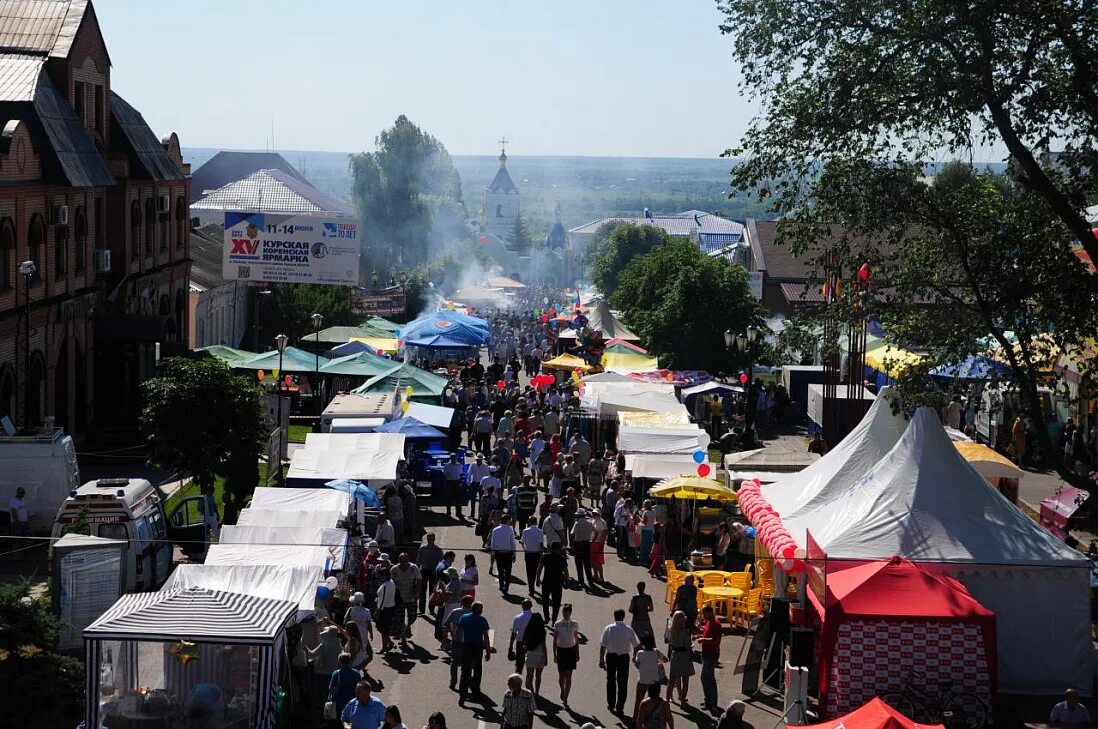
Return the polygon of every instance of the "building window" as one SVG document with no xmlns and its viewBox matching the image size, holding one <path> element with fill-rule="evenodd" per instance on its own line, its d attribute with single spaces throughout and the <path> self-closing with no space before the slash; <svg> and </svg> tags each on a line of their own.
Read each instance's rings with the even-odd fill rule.
<svg viewBox="0 0 1098 729">
<path fill-rule="evenodd" d="M 0 290 L 12 288 L 14 279 L 15 251 L 16 244 L 14 224 L 10 218 L 4 218 L 0 223 Z"/>
<path fill-rule="evenodd" d="M 187 218 L 188 212 L 185 203 L 185 199 L 183 195 L 176 197 L 175 220 L 176 218 L 177 236 L 175 246 L 177 250 L 183 249 L 187 233 Z"/>
<path fill-rule="evenodd" d="M 74 241 L 75 245 L 74 258 L 74 271 L 79 274 L 84 272 L 86 263 L 87 249 L 87 228 L 85 210 L 84 206 L 78 206 L 76 210 L 74 230 Z"/>
<path fill-rule="evenodd" d="M 55 259 L 54 268 L 55 280 L 59 281 L 64 279 L 67 271 L 67 260 L 68 226 L 54 225 L 55 250 Z"/>
<path fill-rule="evenodd" d="M 155 200 L 152 196 L 145 199 L 145 210 L 144 219 L 145 223 L 144 250 L 146 255 L 152 255 L 153 249 L 154 223 L 156 219 L 155 204 Z"/>
<path fill-rule="evenodd" d="M 502 204 L 497 204 L 496 211 L 496 217 L 503 217 L 503 215 Z"/>
<path fill-rule="evenodd" d="M 37 270 L 37 278 L 43 278 L 44 250 L 46 234 L 44 221 L 41 215 L 35 214 L 31 219 L 28 231 L 28 252 L 30 260 L 33 261 Z"/>
<path fill-rule="evenodd" d="M 169 214 L 161 214 L 158 221 L 159 227 L 160 249 L 161 252 L 168 250 L 169 220 Z"/>
<path fill-rule="evenodd" d="M 131 203 L 131 217 L 130 221 L 131 229 L 129 258 L 132 262 L 138 260 L 138 248 L 140 244 L 141 234 L 141 226 L 142 220 L 140 203 L 136 200 Z"/>
<path fill-rule="evenodd" d="M 104 217 L 103 198 L 95 198 L 94 203 L 94 234 L 95 238 L 94 243 L 96 251 L 104 249 L 104 228 L 105 222 Z"/>
<path fill-rule="evenodd" d="M 87 126 L 87 114 L 85 94 L 85 84 L 77 80 L 74 84 L 74 92 L 73 105 L 76 112 L 81 121 Z"/>
<path fill-rule="evenodd" d="M 103 134 L 104 106 L 104 87 L 101 85 L 94 85 L 94 102 L 93 117 L 94 129 L 101 135 Z"/>
</svg>

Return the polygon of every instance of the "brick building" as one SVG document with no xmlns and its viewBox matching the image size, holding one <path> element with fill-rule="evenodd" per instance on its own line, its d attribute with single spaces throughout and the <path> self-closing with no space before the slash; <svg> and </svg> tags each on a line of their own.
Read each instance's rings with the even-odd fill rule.
<svg viewBox="0 0 1098 729">
<path fill-rule="evenodd" d="M 175 134 L 160 141 L 133 107 L 110 88 L 110 59 L 91 3 L 86 0 L 0 0 L 0 412 L 22 427 L 40 424 L 49 416 L 71 433 L 85 434 L 91 424 L 132 424 L 138 411 L 138 386 L 153 371 L 156 355 L 184 348 L 189 265 L 188 230 L 189 179 Z"/>
</svg>

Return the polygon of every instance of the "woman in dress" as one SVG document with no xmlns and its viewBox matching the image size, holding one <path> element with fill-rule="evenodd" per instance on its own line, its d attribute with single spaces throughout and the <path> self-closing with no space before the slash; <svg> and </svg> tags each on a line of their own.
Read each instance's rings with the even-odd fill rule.
<svg viewBox="0 0 1098 729">
<path fill-rule="evenodd" d="M 443 588 L 444 601 L 441 611 L 436 619 L 435 636 L 442 646 L 447 645 L 447 627 L 444 619 L 455 609 L 460 606 L 463 592 L 463 587 L 459 573 L 455 567 L 449 567 L 445 572 L 445 582 Z"/>
<path fill-rule="evenodd" d="M 579 643 L 580 635 L 578 623 L 572 620 L 572 605 L 567 603 L 562 606 L 562 618 L 553 625 L 553 644 L 554 660 L 557 666 L 561 700 L 565 710 L 569 708 L 568 700 L 572 684 L 572 674 L 578 664 L 579 656 Z"/>
<path fill-rule="evenodd" d="M 564 481 L 566 476 L 564 468 L 564 455 L 557 456 L 551 467 L 549 483 L 549 493 L 556 499 L 561 499 Z"/>
<path fill-rule="evenodd" d="M 479 575 L 474 554 L 466 554 L 464 558 L 464 569 L 460 574 L 459 578 L 461 586 L 461 596 L 470 595 L 475 601 L 476 588 L 479 583 Z"/>
<path fill-rule="evenodd" d="M 647 695 L 641 703 L 636 714 L 635 729 L 674 729 L 674 722 L 672 713 L 668 702 L 660 698 L 659 683 L 647 686 Z"/>
<path fill-rule="evenodd" d="M 540 695 L 540 689 L 543 671 L 547 663 L 547 650 L 546 646 L 547 634 L 544 618 L 538 611 L 531 616 L 523 635 L 522 642 L 526 650 L 526 678 L 525 682 L 526 688 L 536 695 Z"/>
<path fill-rule="evenodd" d="M 587 468 L 587 495 L 591 499 L 592 507 L 597 510 L 599 507 L 600 494 L 605 480 L 607 465 L 602 451 L 596 451 L 588 463 Z"/>
<path fill-rule="evenodd" d="M 668 678 L 669 680 L 666 692 L 666 701 L 671 702 L 674 689 L 678 687 L 680 703 L 684 705 L 688 703 L 687 697 L 689 685 L 689 677 L 694 674 L 691 630 L 685 613 L 678 609 L 672 616 L 667 636 L 669 660 Z"/>
<path fill-rule="evenodd" d="M 638 638 L 643 640 L 645 635 L 654 635 L 650 614 L 654 609 L 652 597 L 646 593 L 646 583 L 642 581 L 637 583 L 637 594 L 632 597 L 628 609 L 631 616 L 631 627 Z"/>
<path fill-rule="evenodd" d="M 692 574 L 685 577 L 684 584 L 680 586 L 676 592 L 672 609 L 683 612 L 686 616 L 688 629 L 691 631 L 697 622 L 697 612 L 698 590 L 695 584 L 695 578 Z"/>
<path fill-rule="evenodd" d="M 590 545 L 590 562 L 593 580 L 600 583 L 604 582 L 605 547 L 608 534 L 608 523 L 597 510 L 593 512 L 592 523 L 595 532 Z"/>
<path fill-rule="evenodd" d="M 634 718 L 639 717 L 641 704 L 650 688 L 654 686 L 658 696 L 660 681 L 660 666 L 668 659 L 656 649 L 654 637 L 649 633 L 641 637 L 641 647 L 634 656 L 633 661 L 638 670 L 638 681 L 635 693 Z"/>
</svg>

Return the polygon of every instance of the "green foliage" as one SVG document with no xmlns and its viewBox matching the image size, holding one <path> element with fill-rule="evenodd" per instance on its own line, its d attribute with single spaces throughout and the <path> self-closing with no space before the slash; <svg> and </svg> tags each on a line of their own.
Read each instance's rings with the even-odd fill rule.
<svg viewBox="0 0 1098 729">
<path fill-rule="evenodd" d="M 424 132 L 404 115 L 400 115 L 391 127 L 381 132 L 375 139 L 375 152 L 351 155 L 352 196 L 362 222 L 364 255 L 367 260 L 366 269 L 375 268 L 386 269 L 393 265 L 414 266 L 427 262 L 430 253 L 429 246 L 435 224 L 445 220 L 445 227 L 451 229 L 463 225 L 464 215 L 460 178 L 444 145 L 432 136 Z"/>
<path fill-rule="evenodd" d="M 258 391 L 249 378 L 235 375 L 225 364 L 213 358 L 195 361 L 183 358 L 168 358 L 161 362 L 157 376 L 143 383 L 144 407 L 138 423 L 150 449 L 150 462 L 158 467 L 173 471 L 190 472 L 199 484 L 212 484 L 216 473 L 223 473 L 231 459 L 256 458 L 265 436 L 264 414 Z"/>
<path fill-rule="evenodd" d="M 352 315 L 350 309 L 350 295 L 347 287 L 315 284 L 274 284 L 270 288 L 273 293 L 274 304 L 281 331 L 293 342 L 314 331 L 311 319 L 312 314 L 319 313 L 324 316 L 323 327 L 357 324 L 357 318 Z"/>
<path fill-rule="evenodd" d="M 533 241 L 527 229 L 526 224 L 521 214 L 516 217 L 511 233 L 509 244 L 509 249 L 514 251 L 520 255 L 528 255 L 533 246 Z"/>
<path fill-rule="evenodd" d="M 1 725 L 15 727 L 41 726 L 46 727 L 75 726 L 82 718 L 84 695 L 84 673 L 82 661 L 54 653 L 53 649 L 62 627 L 61 621 L 53 615 L 48 599 L 31 597 L 30 581 L 24 580 L 17 583 L 0 585 L 0 682 L 10 700 L 5 703 Z M 48 701 L 15 700 L 15 697 L 34 697 L 49 697 Z"/>
<path fill-rule="evenodd" d="M 645 345 L 665 366 L 686 369 L 705 369 L 715 372 L 728 371 L 731 357 L 725 347 L 723 333 L 727 328 L 737 332 L 761 322 L 761 310 L 751 294 L 744 268 L 719 258 L 711 258 L 702 253 L 693 242 L 683 239 L 667 239 L 648 252 L 629 261 L 618 277 L 618 285 L 611 298 L 612 305 L 626 313 L 626 321 L 643 337 Z"/>
<path fill-rule="evenodd" d="M 663 229 L 650 225 L 620 224 L 606 224 L 598 230 L 592 247 L 597 249 L 591 255 L 589 267 L 590 279 L 604 295 L 612 296 L 617 290 L 619 283 L 619 275 L 633 259 L 643 256 L 656 248 L 671 241 L 670 237 Z M 694 251 L 698 250 L 694 244 Z"/>
</svg>

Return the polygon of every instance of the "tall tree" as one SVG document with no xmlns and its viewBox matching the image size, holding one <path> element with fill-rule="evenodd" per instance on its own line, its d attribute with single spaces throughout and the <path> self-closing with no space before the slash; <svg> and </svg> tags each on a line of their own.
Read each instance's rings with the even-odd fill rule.
<svg viewBox="0 0 1098 729">
<path fill-rule="evenodd" d="M 622 224 L 606 224 L 597 231 L 589 257 L 589 273 L 591 281 L 606 295 L 611 296 L 617 289 L 619 275 L 632 259 L 638 256 L 642 256 L 660 245 L 668 242 L 671 238 L 664 230 L 653 225 Z"/>
<path fill-rule="evenodd" d="M 277 320 L 283 333 L 295 341 L 313 331 L 312 314 L 319 313 L 324 317 L 324 326 L 353 325 L 359 323 L 350 311 L 350 298 L 347 287 L 313 284 L 276 284 L 271 286 L 276 312 Z M 273 342 L 267 342 L 268 348 L 273 347 Z"/>
<path fill-rule="evenodd" d="M 364 255 L 373 267 L 385 269 L 397 265 L 408 268 L 425 262 L 429 255 L 429 242 L 438 232 L 433 228 L 436 218 L 444 218 L 449 229 L 465 218 L 464 211 L 457 215 L 454 210 L 462 208 L 462 195 L 460 178 L 444 145 L 431 135 L 424 132 L 404 115 L 400 115 L 391 127 L 381 132 L 375 139 L 375 152 L 350 155 L 350 165 L 353 177 L 352 194 L 363 225 Z M 456 230 L 442 231 L 444 236 L 454 237 Z"/>
<path fill-rule="evenodd" d="M 646 346 L 666 366 L 688 369 L 706 369 L 715 372 L 729 371 L 730 355 L 725 348 L 723 333 L 726 329 L 740 331 L 750 325 L 761 323 L 761 309 L 751 294 L 745 270 L 741 266 L 703 254 L 692 241 L 681 239 L 668 239 L 657 245 L 650 251 L 629 261 L 618 277 L 618 286 L 611 298 L 611 304 L 625 312 L 626 320 L 642 337 Z"/>
<path fill-rule="evenodd" d="M 1084 0 L 979 0 L 960 4 L 946 0 L 929 0 L 918 3 L 868 3 L 863 0 L 717 0 L 725 18 L 720 31 L 734 35 L 735 55 L 743 71 L 742 88 L 767 102 L 738 147 L 727 153 L 745 159 L 732 173 L 736 187 L 775 197 L 777 207 L 793 211 L 811 198 L 807 184 L 823 164 L 842 158 L 923 163 L 938 158 L 944 150 L 969 159 L 991 144 L 1004 146 L 1018 183 L 1038 196 L 1074 239 L 1098 262 L 1098 240 L 1082 214 L 1083 203 L 1098 192 L 1098 46 L 1092 41 L 1098 29 L 1098 4 Z"/>
<path fill-rule="evenodd" d="M 528 255 L 532 248 L 533 242 L 523 218 L 520 213 L 516 218 L 512 229 L 509 244 L 509 248 L 521 255 Z"/>
</svg>

